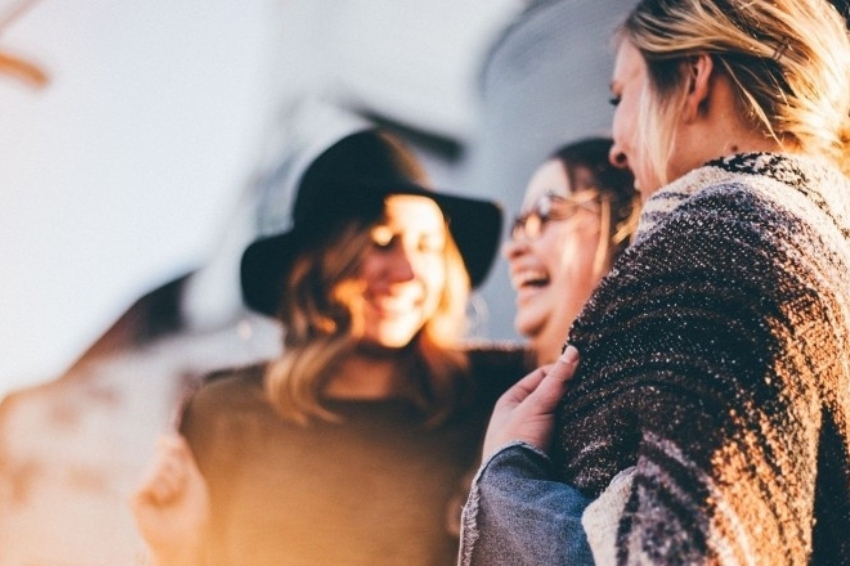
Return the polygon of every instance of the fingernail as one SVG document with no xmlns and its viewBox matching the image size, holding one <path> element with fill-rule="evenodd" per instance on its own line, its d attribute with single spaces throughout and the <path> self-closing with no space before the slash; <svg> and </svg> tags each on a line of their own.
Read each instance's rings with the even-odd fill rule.
<svg viewBox="0 0 850 566">
<path fill-rule="evenodd" d="M 573 364 L 578 362 L 579 358 L 579 353 L 577 349 L 572 345 L 568 345 L 562 354 L 560 358 L 562 362 L 569 364 Z"/>
</svg>

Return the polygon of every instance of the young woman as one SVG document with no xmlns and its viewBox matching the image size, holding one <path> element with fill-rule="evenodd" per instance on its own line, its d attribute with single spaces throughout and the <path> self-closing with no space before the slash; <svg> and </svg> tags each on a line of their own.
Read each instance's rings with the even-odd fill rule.
<svg viewBox="0 0 850 566">
<path fill-rule="evenodd" d="M 460 510 L 456 495 L 464 472 L 474 463 L 489 413 L 497 396 L 523 373 L 521 351 L 466 351 L 460 348 L 468 290 L 484 279 L 498 244 L 501 216 L 495 204 L 430 191 L 414 155 L 391 136 L 373 129 L 347 136 L 320 155 L 302 177 L 293 210 L 293 229 L 253 243 L 245 252 L 242 263 L 243 294 L 249 307 L 279 318 L 284 328 L 284 355 L 262 366 L 245 368 L 209 378 L 185 410 L 179 437 L 165 440 L 156 462 L 133 500 L 137 522 L 158 564 L 450 564 L 456 560 L 457 540 L 452 530 Z"/>
<path fill-rule="evenodd" d="M 529 180 L 521 212 L 514 222 L 509 241 L 502 250 L 509 263 L 511 281 L 517 293 L 515 327 L 518 332 L 527 337 L 537 365 L 553 363 L 560 354 L 570 326 L 595 288 L 627 245 L 636 225 L 639 212 L 639 198 L 633 186 L 633 178 L 629 171 L 612 166 L 608 159 L 613 140 L 602 138 L 590 138 L 562 146 L 540 165 Z"/>
<path fill-rule="evenodd" d="M 478 475 L 465 511 L 463 563 L 555 564 L 571 562 L 676 564 L 719 563 L 850 564 L 850 201 L 850 48 L 845 21 L 825 0 L 641 0 L 623 24 L 612 83 L 615 107 L 611 161 L 633 170 L 645 205 L 636 239 L 592 297 L 572 328 L 569 339 L 582 355 L 580 366 L 573 346 L 554 367 L 532 373 L 499 400 L 484 444 L 487 460 Z M 554 431 L 551 459 L 545 455 Z"/>
</svg>

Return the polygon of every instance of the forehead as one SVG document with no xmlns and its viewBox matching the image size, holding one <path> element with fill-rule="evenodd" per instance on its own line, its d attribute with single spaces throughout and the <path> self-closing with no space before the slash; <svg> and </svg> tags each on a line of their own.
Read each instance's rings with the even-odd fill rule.
<svg viewBox="0 0 850 566">
<path fill-rule="evenodd" d="M 645 61 L 640 53 L 634 45 L 626 39 L 621 41 L 617 51 L 611 84 L 612 90 L 623 87 L 628 83 L 640 80 L 644 75 L 646 71 Z"/>
<path fill-rule="evenodd" d="M 384 207 L 385 213 L 383 223 L 396 229 L 438 230 L 443 232 L 445 225 L 444 217 L 440 208 L 432 199 L 423 196 L 413 195 L 391 195 L 386 198 Z"/>
<path fill-rule="evenodd" d="M 568 178 L 563 165 L 559 160 L 553 159 L 545 162 L 536 170 L 529 181 L 523 201 L 522 209 L 527 210 L 531 208 L 546 194 L 552 194 L 560 196 L 567 196 L 571 191 Z"/>
</svg>

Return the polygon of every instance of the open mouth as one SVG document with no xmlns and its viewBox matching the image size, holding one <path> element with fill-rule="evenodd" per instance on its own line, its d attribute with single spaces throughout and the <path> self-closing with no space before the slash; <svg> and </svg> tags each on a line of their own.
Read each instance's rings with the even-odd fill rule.
<svg viewBox="0 0 850 566">
<path fill-rule="evenodd" d="M 547 286 L 551 280 L 547 272 L 534 270 L 532 271 L 524 271 L 517 274 L 512 278 L 512 284 L 515 289 L 519 290 L 527 288 L 539 288 Z"/>
</svg>

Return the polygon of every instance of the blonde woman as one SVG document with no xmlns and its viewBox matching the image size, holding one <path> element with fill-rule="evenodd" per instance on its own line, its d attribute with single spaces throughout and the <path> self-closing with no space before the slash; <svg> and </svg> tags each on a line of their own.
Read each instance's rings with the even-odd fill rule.
<svg viewBox="0 0 850 566">
<path fill-rule="evenodd" d="M 488 415 L 497 396 L 523 373 L 521 351 L 468 351 L 460 348 L 468 291 L 484 279 L 497 247 L 501 221 L 500 210 L 493 203 L 437 193 L 426 188 L 426 177 L 410 151 L 388 134 L 369 129 L 344 138 L 319 155 L 302 177 L 293 210 L 293 229 L 253 243 L 242 257 L 242 285 L 246 303 L 257 311 L 279 317 L 284 329 L 284 356 L 268 363 L 211 377 L 193 398 L 182 419 L 181 438 L 168 438 L 133 501 L 138 524 L 158 564 L 410 564 L 429 565 L 454 563 L 458 543 L 452 532 L 460 508 L 450 506 L 461 476 L 475 462 Z"/>
<path fill-rule="evenodd" d="M 502 249 L 509 265 L 511 282 L 517 294 L 514 326 L 519 333 L 528 338 L 530 350 L 534 353 L 536 365 L 551 364 L 558 358 L 570 326 L 597 285 L 628 244 L 635 227 L 640 208 L 639 197 L 633 186 L 633 178 L 629 171 L 613 167 L 607 159 L 613 142 L 610 138 L 587 138 L 561 146 L 536 169 L 528 183 L 521 212 L 514 221 L 509 240 Z"/>
<path fill-rule="evenodd" d="M 611 160 L 632 170 L 645 205 L 634 243 L 615 264 L 574 324 L 563 357 L 550 369 L 533 372 L 499 400 L 485 442 L 485 458 L 465 510 L 462 559 L 465 564 L 639 563 L 652 564 L 850 564 L 850 245 L 850 45 L 844 20 L 825 0 L 641 0 L 622 26 L 611 88 L 615 107 Z"/>
</svg>

